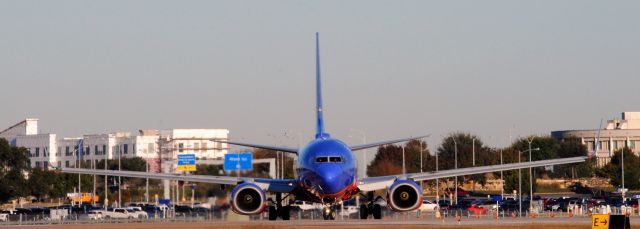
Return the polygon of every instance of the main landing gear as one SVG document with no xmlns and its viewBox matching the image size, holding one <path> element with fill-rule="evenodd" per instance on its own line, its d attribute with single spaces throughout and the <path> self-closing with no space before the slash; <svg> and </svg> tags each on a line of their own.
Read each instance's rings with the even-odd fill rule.
<svg viewBox="0 0 640 229">
<path fill-rule="evenodd" d="M 268 210 L 268 217 L 270 221 L 274 221 L 275 219 L 276 221 L 279 216 L 282 220 L 290 220 L 290 211 L 291 207 L 289 206 L 283 206 L 282 203 L 282 194 L 280 193 L 276 193 L 276 206 L 269 206 L 267 210 Z"/>
<path fill-rule="evenodd" d="M 382 217 L 382 209 L 380 205 L 375 203 L 374 199 L 373 198 L 373 192 L 369 192 L 368 194 L 367 192 L 367 198 L 370 200 L 369 204 L 364 204 L 366 203 L 361 204 L 359 208 L 359 215 L 360 219 L 367 219 L 369 215 L 372 215 L 374 219 L 381 219 Z M 377 197 L 380 198 L 382 197 Z"/>
<path fill-rule="evenodd" d="M 378 204 L 366 205 L 368 204 L 361 204 L 359 209 L 359 213 L 360 219 L 367 219 L 369 215 L 372 215 L 374 219 L 381 219 L 382 214 L 381 213 L 382 209 L 380 205 Z"/>
</svg>

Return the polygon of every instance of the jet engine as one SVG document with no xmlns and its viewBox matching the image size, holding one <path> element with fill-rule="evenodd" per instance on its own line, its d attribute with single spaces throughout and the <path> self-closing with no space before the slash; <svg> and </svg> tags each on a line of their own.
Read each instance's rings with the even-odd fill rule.
<svg viewBox="0 0 640 229">
<path fill-rule="evenodd" d="M 234 212 L 239 214 L 248 215 L 253 215 L 258 214 L 263 212 L 266 206 L 266 195 L 263 189 L 255 184 L 251 183 L 244 183 L 235 187 L 231 192 L 231 197 L 230 204 Z"/>
<path fill-rule="evenodd" d="M 408 180 L 398 180 L 391 185 L 387 191 L 387 204 L 392 210 L 401 212 L 414 210 L 420 207 L 422 203 L 422 192 L 419 186 L 415 182 Z"/>
</svg>

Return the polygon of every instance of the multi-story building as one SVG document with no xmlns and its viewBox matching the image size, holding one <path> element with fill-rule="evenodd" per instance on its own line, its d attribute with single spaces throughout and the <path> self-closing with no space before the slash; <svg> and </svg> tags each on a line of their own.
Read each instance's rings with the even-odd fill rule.
<svg viewBox="0 0 640 229">
<path fill-rule="evenodd" d="M 596 140 L 599 136 L 599 141 L 597 153 L 595 156 L 598 167 L 601 167 L 609 163 L 614 152 L 627 146 L 636 155 L 640 154 L 640 112 L 623 112 L 621 120 L 616 119 L 612 120 L 608 120 L 606 126 L 600 130 L 596 129 L 592 130 L 570 130 L 554 131 L 550 133 L 554 138 L 561 139 L 572 137 L 575 137 L 581 139 L 582 143 L 586 145 L 589 152 L 595 152 Z"/>
<path fill-rule="evenodd" d="M 81 161 L 83 167 L 93 167 L 96 161 L 107 159 L 115 161 L 119 158 L 140 157 L 146 161 L 150 171 L 161 172 L 162 162 L 175 162 L 178 153 L 194 153 L 198 159 L 221 159 L 228 150 L 227 144 L 215 143 L 211 139 L 227 140 L 229 131 L 225 129 L 192 129 L 152 130 L 140 130 L 138 135 L 132 135 L 128 132 L 117 132 L 106 134 L 91 134 L 75 138 L 61 138 L 54 134 L 38 134 L 38 119 L 27 119 L 0 132 L 0 138 L 6 138 L 12 146 L 25 147 L 28 151 L 32 167 L 48 168 L 53 167 L 75 167 L 77 161 Z M 171 168 L 167 171 L 174 171 L 176 168 Z"/>
</svg>

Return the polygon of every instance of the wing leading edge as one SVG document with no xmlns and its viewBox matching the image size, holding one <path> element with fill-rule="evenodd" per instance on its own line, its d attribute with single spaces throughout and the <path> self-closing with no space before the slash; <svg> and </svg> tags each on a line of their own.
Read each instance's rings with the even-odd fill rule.
<svg viewBox="0 0 640 229">
<path fill-rule="evenodd" d="M 384 141 L 371 143 L 360 145 L 350 146 L 349 148 L 353 151 L 355 151 L 369 148 L 378 147 L 378 146 L 392 144 L 402 142 L 414 140 L 428 137 L 431 135 L 429 134 L 430 135 L 426 135 L 414 137 L 392 140 Z"/>
<path fill-rule="evenodd" d="M 298 153 L 298 149 L 294 148 L 285 147 L 277 146 L 266 145 L 247 143 L 236 142 L 217 140 L 211 140 L 215 142 L 230 144 L 231 145 L 245 146 L 248 147 L 264 149 L 269 150 L 279 151 L 283 152 L 292 153 L 297 155 Z"/>
<path fill-rule="evenodd" d="M 156 173 L 132 171 L 102 170 L 67 168 L 63 168 L 60 170 L 64 173 L 110 176 L 116 176 L 140 178 L 158 179 L 167 180 L 177 180 L 191 182 L 207 183 L 229 185 L 236 185 L 242 183 L 253 183 L 264 189 L 265 191 L 276 192 L 291 192 L 295 187 L 295 179 L 279 179 L 257 178 L 238 177 L 220 176 L 196 175 L 171 174 L 163 173 Z"/>
<path fill-rule="evenodd" d="M 588 158 L 584 156 L 579 157 L 575 157 L 558 159 L 541 160 L 537 161 L 496 165 L 473 167 L 447 170 L 443 170 L 436 172 L 412 173 L 387 176 L 362 178 L 358 183 L 358 188 L 362 191 L 372 191 L 387 188 L 397 179 L 408 179 L 416 181 L 430 180 L 457 176 L 461 176 L 494 172 L 507 170 L 511 170 L 534 167 L 541 167 L 553 165 L 567 164 L 583 162 Z"/>
</svg>

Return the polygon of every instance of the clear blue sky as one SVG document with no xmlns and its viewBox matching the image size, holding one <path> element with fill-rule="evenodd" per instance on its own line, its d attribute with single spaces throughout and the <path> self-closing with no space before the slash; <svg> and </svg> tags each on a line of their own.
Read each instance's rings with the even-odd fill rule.
<svg viewBox="0 0 640 229">
<path fill-rule="evenodd" d="M 640 111 L 640 2 L 636 1 L 103 1 L 0 1 L 0 94 L 3 104 L 0 114 L 0 126 L 8 126 L 27 117 L 39 117 L 41 130 L 66 136 L 148 128 L 229 128 L 233 139 L 252 142 L 294 145 L 298 141 L 281 137 L 287 129 L 294 137 L 300 132 L 305 141 L 312 139 L 314 127 L 314 32 L 320 32 L 324 84 L 326 127 L 328 132 L 352 144 L 361 141 L 349 136 L 352 128 L 364 131 L 369 141 L 431 133 L 430 143 L 440 142 L 441 135 L 456 131 L 471 132 L 498 146 L 506 145 L 510 129 L 514 137 L 532 134 L 548 134 L 551 130 L 596 128 L 601 118 L 618 117 L 621 111 Z"/>
</svg>

